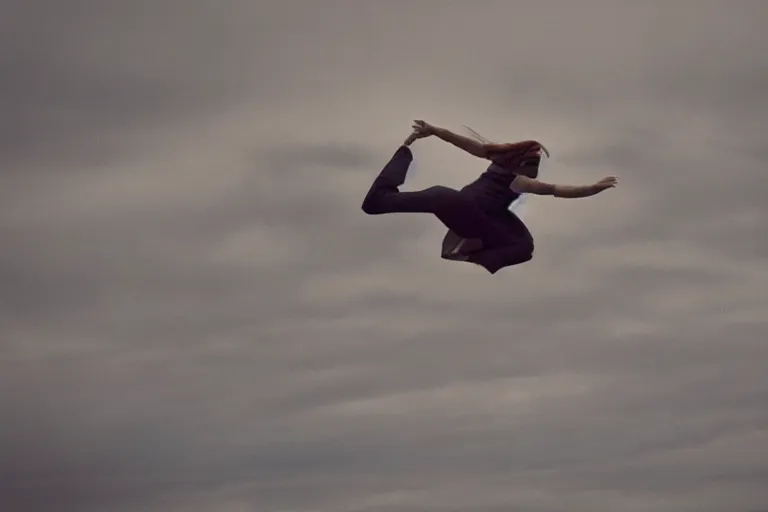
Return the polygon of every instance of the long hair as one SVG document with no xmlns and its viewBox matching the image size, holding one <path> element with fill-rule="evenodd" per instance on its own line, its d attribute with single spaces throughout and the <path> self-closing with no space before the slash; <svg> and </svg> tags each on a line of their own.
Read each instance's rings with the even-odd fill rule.
<svg viewBox="0 0 768 512">
<path fill-rule="evenodd" d="M 465 125 L 461 125 L 465 128 L 470 131 L 472 136 L 477 140 L 485 144 L 493 144 L 493 142 L 487 139 L 481 135 L 476 131 L 470 127 Z"/>
<path fill-rule="evenodd" d="M 548 157 L 551 155 L 545 146 L 539 142 L 534 140 L 527 140 L 510 143 L 496 143 L 487 139 L 469 126 L 461 125 L 471 132 L 471 136 L 484 144 L 489 151 L 490 160 L 498 165 L 511 169 L 515 169 L 525 165 L 537 165 L 540 158 L 536 153 L 540 150 Z"/>
</svg>

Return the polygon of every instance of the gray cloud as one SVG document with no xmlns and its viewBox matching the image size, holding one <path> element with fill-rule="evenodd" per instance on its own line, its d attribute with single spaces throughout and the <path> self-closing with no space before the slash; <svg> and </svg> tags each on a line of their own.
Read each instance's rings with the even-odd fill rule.
<svg viewBox="0 0 768 512">
<path fill-rule="evenodd" d="M 267 511 L 628 510 L 756 511 L 765 509 L 766 385 L 766 266 L 765 88 L 767 69 L 762 3 L 654 5 L 586 3 L 558 9 L 497 3 L 414 4 L 167 2 L 14 2 L 0 22 L 0 105 L 6 120 L 0 132 L 0 322 L 0 412 L 0 509 L 26 511 Z M 586 201 L 530 200 L 523 215 L 538 241 L 533 261 L 494 275 L 437 257 L 443 229 L 433 218 L 404 215 L 366 217 L 359 208 L 367 187 L 418 117 L 453 127 L 469 124 L 491 139 L 540 137 L 554 153 L 543 178 L 577 184 L 615 173 L 622 179 L 619 189 Z M 411 190 L 437 182 L 460 187 L 483 169 L 479 162 L 436 140 L 419 141 Z"/>
</svg>

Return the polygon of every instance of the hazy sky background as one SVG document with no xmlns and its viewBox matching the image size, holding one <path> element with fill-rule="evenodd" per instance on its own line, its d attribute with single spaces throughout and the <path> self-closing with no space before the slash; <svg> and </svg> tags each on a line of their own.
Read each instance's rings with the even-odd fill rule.
<svg viewBox="0 0 768 512">
<path fill-rule="evenodd" d="M 765 512 L 768 508 L 768 199 L 768 1 L 482 1 L 10 0 L 0 16 L 0 412 L 0 509 L 10 512 L 508 512 Z M 529 199 L 523 216 L 537 240 L 534 260 L 491 276 L 479 267 L 439 259 L 443 226 L 426 215 L 365 216 L 359 207 L 369 184 L 409 131 L 415 117 L 456 129 L 466 123 L 497 142 L 537 138 L 553 152 L 542 179 L 581 185 L 615 173 L 621 187 L 587 200 Z M 436 139 L 414 145 L 416 171 L 406 190 L 440 183 L 460 187 L 484 169 L 483 163 Z"/>
</svg>

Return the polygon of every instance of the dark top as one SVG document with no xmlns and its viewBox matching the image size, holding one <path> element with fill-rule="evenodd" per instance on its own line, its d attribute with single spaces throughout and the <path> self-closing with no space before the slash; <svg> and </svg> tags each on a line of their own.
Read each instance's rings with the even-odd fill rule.
<svg viewBox="0 0 768 512">
<path fill-rule="evenodd" d="M 520 195 L 510 188 L 511 184 L 517 176 L 517 174 L 508 169 L 492 163 L 476 180 L 462 188 L 462 192 L 468 192 L 478 199 L 483 206 L 491 210 L 506 210 Z"/>
</svg>

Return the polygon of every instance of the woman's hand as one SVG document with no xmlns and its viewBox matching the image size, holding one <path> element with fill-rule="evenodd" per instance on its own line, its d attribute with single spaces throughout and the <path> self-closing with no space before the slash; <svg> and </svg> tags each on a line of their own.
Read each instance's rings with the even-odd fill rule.
<svg viewBox="0 0 768 512">
<path fill-rule="evenodd" d="M 414 120 L 412 127 L 417 138 L 423 138 L 434 135 L 436 131 L 436 127 L 422 120 Z"/>
<path fill-rule="evenodd" d="M 421 120 L 414 121 L 412 126 L 413 130 L 412 134 L 408 137 L 404 143 L 404 145 L 409 146 L 414 142 L 419 139 L 425 138 L 436 134 L 436 128 L 428 123 Z"/>
<path fill-rule="evenodd" d="M 592 186 L 599 192 L 612 188 L 616 187 L 618 182 L 618 178 L 612 176 L 608 177 L 604 177 Z"/>
</svg>

